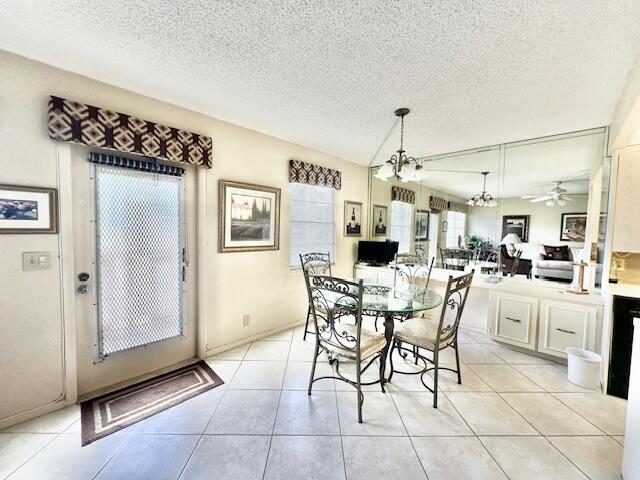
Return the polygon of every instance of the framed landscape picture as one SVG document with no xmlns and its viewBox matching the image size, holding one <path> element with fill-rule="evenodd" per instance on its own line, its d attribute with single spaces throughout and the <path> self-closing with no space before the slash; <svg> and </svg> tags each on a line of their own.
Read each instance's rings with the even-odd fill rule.
<svg viewBox="0 0 640 480">
<path fill-rule="evenodd" d="M 0 234 L 53 234 L 58 233 L 57 202 L 57 190 L 52 188 L 31 187 L 0 184 Z"/>
<path fill-rule="evenodd" d="M 428 240 L 429 226 L 429 212 L 425 210 L 417 209 L 415 215 L 415 241 L 424 241 Z"/>
<path fill-rule="evenodd" d="M 388 210 L 386 206 L 380 205 L 374 205 L 373 208 L 372 235 L 375 236 L 387 236 L 387 214 Z"/>
<path fill-rule="evenodd" d="M 560 239 L 561 241 L 580 242 L 585 242 L 586 230 L 587 213 L 563 213 L 561 217 L 561 232 Z"/>
<path fill-rule="evenodd" d="M 522 243 L 527 243 L 528 241 L 529 220 L 530 216 L 528 215 L 515 215 L 511 216 L 503 216 L 502 233 L 501 239 L 503 238 L 508 234 L 514 233 L 521 239 Z"/>
<path fill-rule="evenodd" d="M 344 236 L 358 237 L 362 236 L 362 202 L 345 201 L 344 212 Z"/>
<path fill-rule="evenodd" d="M 224 180 L 220 180 L 219 189 L 219 252 L 231 252 L 273 250 L 279 250 L 280 202 L 280 189 L 257 185 Z"/>
</svg>

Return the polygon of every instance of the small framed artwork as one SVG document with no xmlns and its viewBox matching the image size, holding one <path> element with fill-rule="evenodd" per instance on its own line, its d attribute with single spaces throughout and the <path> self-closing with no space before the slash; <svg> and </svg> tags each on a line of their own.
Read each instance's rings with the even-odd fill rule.
<svg viewBox="0 0 640 480">
<path fill-rule="evenodd" d="M 358 237 L 362 236 L 362 202 L 344 201 L 344 236 Z"/>
<path fill-rule="evenodd" d="M 560 241 L 579 242 L 585 242 L 586 230 L 587 213 L 563 213 L 561 217 L 561 232 Z"/>
<path fill-rule="evenodd" d="M 274 250 L 279 250 L 280 204 L 280 189 L 264 186 L 224 180 L 220 180 L 219 185 L 219 252 L 232 252 Z"/>
<path fill-rule="evenodd" d="M 446 233 L 448 229 L 448 220 L 447 222 L 446 220 L 442 222 L 442 233 Z"/>
<path fill-rule="evenodd" d="M 529 215 L 515 215 L 513 216 L 503 216 L 502 231 L 502 238 L 509 234 L 515 234 L 521 239 L 522 243 L 527 243 L 528 239 Z"/>
<path fill-rule="evenodd" d="M 57 190 L 53 188 L 32 187 L 11 185 L 0 185 L 0 234 L 53 234 L 58 233 L 58 221 Z"/>
<path fill-rule="evenodd" d="M 387 236 L 387 213 L 388 211 L 387 206 L 379 205 L 373 205 L 373 229 L 372 236 Z"/>
<path fill-rule="evenodd" d="M 424 241 L 428 240 L 429 228 L 429 212 L 426 210 L 417 209 L 415 215 L 415 241 Z"/>
</svg>

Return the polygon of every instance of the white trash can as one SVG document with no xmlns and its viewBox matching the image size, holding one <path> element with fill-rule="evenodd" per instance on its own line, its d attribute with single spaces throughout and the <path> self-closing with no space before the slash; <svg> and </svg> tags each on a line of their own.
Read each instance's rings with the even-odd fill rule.
<svg viewBox="0 0 640 480">
<path fill-rule="evenodd" d="M 572 383 L 587 389 L 596 390 L 600 388 L 600 374 L 602 358 L 599 354 L 587 350 L 576 348 L 567 348 L 566 352 L 568 357 L 568 380 Z"/>
</svg>

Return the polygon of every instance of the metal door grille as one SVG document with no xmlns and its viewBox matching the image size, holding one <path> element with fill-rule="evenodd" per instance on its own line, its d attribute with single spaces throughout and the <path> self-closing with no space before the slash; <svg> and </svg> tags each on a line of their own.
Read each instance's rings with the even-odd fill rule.
<svg viewBox="0 0 640 480">
<path fill-rule="evenodd" d="M 98 353 L 100 357 L 181 335 L 183 330 L 183 288 L 182 178 L 105 166 L 96 166 L 96 246 L 98 333 Z"/>
</svg>

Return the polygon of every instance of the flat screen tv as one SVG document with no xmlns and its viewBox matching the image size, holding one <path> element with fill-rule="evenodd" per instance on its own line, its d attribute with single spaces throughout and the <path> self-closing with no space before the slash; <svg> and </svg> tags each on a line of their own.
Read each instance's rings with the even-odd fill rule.
<svg viewBox="0 0 640 480">
<path fill-rule="evenodd" d="M 358 261 L 361 262 L 373 265 L 385 265 L 393 260 L 398 250 L 398 242 L 392 241 L 359 241 L 358 246 Z"/>
</svg>

